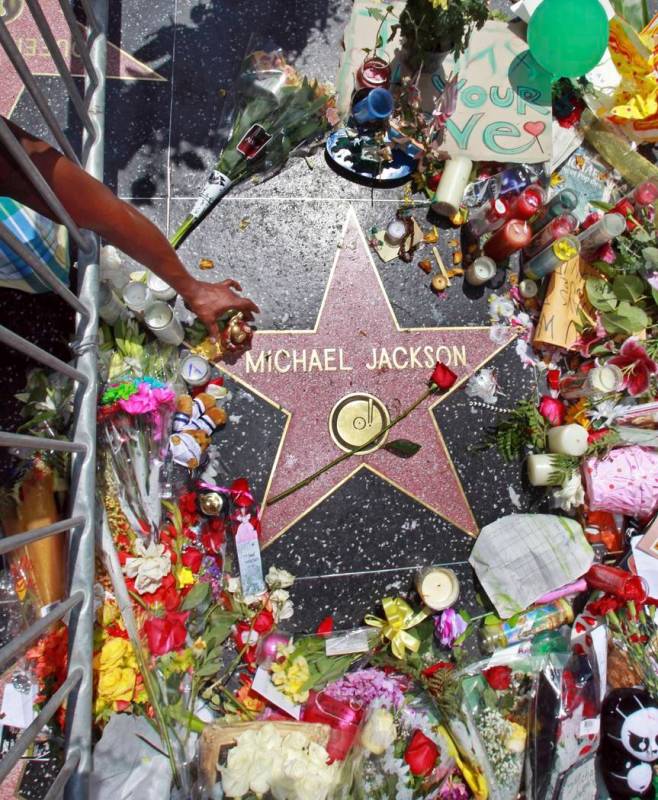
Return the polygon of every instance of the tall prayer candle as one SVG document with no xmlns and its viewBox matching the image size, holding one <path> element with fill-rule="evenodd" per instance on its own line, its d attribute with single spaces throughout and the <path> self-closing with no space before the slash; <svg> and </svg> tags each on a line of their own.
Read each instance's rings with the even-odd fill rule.
<svg viewBox="0 0 658 800">
<path fill-rule="evenodd" d="M 432 210 L 444 216 L 451 217 L 458 213 L 463 198 L 465 189 L 468 184 L 473 164 L 472 160 L 465 156 L 457 155 L 446 162 L 440 182 L 432 202 Z"/>
<path fill-rule="evenodd" d="M 621 214 L 615 213 L 608 213 L 592 226 L 581 232 L 578 236 L 581 246 L 581 256 L 586 259 L 594 257 L 600 247 L 623 233 L 626 228 L 626 220 Z"/>
<path fill-rule="evenodd" d="M 551 220 L 563 214 L 571 212 L 578 206 L 579 198 L 578 194 L 574 190 L 568 189 L 564 189 L 556 195 L 542 208 L 537 216 L 532 222 L 532 229 L 534 234 L 543 229 Z"/>
<path fill-rule="evenodd" d="M 658 185 L 650 180 L 638 185 L 632 194 L 633 199 L 636 204 L 641 207 L 652 205 L 658 198 Z"/>
<path fill-rule="evenodd" d="M 558 238 L 574 233 L 578 226 L 578 220 L 573 214 L 567 213 L 559 216 L 552 220 L 541 232 L 534 236 L 527 248 L 525 248 L 524 253 L 528 258 L 531 258 L 539 253 L 547 247 Z"/>
<path fill-rule="evenodd" d="M 124 288 L 122 294 L 124 302 L 129 309 L 134 312 L 139 313 L 143 312 L 146 305 L 148 292 L 145 284 L 140 282 L 130 281 Z"/>
<path fill-rule="evenodd" d="M 526 221 L 517 220 L 513 219 L 504 224 L 486 243 L 483 248 L 485 255 L 497 262 L 502 262 L 515 252 L 522 249 L 529 244 L 532 235 L 530 227 Z"/>
<path fill-rule="evenodd" d="M 562 237 L 556 241 L 529 261 L 524 266 L 524 272 L 527 277 L 534 280 L 538 280 L 553 272 L 563 263 L 568 261 L 577 256 L 580 250 L 580 243 L 574 236 L 568 235 Z"/>
<path fill-rule="evenodd" d="M 474 236 L 478 237 L 487 232 L 496 230 L 503 225 L 505 220 L 510 216 L 510 205 L 508 201 L 502 198 L 495 198 L 488 201 L 469 216 L 469 227 Z"/>
<path fill-rule="evenodd" d="M 99 317 L 109 325 L 113 325 L 118 319 L 124 309 L 122 304 L 113 292 L 111 284 L 106 282 L 102 282 L 99 287 L 98 300 L 98 309 Z"/>
<path fill-rule="evenodd" d="M 648 595 L 648 585 L 645 579 L 638 575 L 633 574 L 615 566 L 599 564 L 593 564 L 585 575 L 585 579 L 590 588 L 599 590 L 615 596 L 625 601 L 632 601 L 643 603 Z"/>
<path fill-rule="evenodd" d="M 166 343 L 177 345 L 183 341 L 184 335 L 183 329 L 181 323 L 174 315 L 173 311 L 169 305 L 162 301 L 154 301 L 144 309 L 144 322 L 157 338 Z"/>
<path fill-rule="evenodd" d="M 147 279 L 147 286 L 152 296 L 156 300 L 167 301 L 176 297 L 176 290 L 158 276 L 150 272 Z"/>
<path fill-rule="evenodd" d="M 191 386 L 201 386 L 209 382 L 211 372 L 209 362 L 200 355 L 190 354 L 181 361 L 180 368 L 180 373 L 186 383 Z"/>
<path fill-rule="evenodd" d="M 536 487 L 553 485 L 561 483 L 561 479 L 555 468 L 555 464 L 552 455 L 548 454 L 530 454 L 527 459 L 527 470 L 529 483 Z"/>
<path fill-rule="evenodd" d="M 536 214 L 546 202 L 547 198 L 546 193 L 540 185 L 534 184 L 525 189 L 516 197 L 512 203 L 510 211 L 510 217 L 517 219 L 528 220 Z"/>
</svg>

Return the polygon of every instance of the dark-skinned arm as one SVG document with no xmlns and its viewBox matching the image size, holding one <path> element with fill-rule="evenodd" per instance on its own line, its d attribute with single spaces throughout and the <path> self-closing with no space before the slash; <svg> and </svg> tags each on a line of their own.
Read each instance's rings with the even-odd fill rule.
<svg viewBox="0 0 658 800">
<path fill-rule="evenodd" d="M 260 310 L 251 300 L 238 294 L 242 287 L 230 278 L 218 283 L 209 283 L 197 280 L 188 273 L 172 246 L 158 228 L 136 209 L 118 198 L 103 184 L 92 177 L 54 148 L 5 120 L 34 164 L 57 196 L 65 209 L 79 227 L 91 230 L 163 279 L 181 295 L 189 309 L 204 323 L 213 337 L 218 336 L 217 318 L 230 309 L 243 312 L 248 320 Z M 55 221 L 59 222 L 4 147 L 0 143 L 0 195 L 10 197 Z"/>
</svg>

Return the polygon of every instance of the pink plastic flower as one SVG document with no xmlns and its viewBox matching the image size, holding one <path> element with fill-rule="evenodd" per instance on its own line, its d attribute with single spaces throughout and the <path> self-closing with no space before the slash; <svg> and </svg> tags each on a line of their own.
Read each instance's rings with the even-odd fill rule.
<svg viewBox="0 0 658 800">
<path fill-rule="evenodd" d="M 609 363 L 617 366 L 624 372 L 624 386 L 632 397 L 644 393 L 649 387 L 650 376 L 658 371 L 658 366 L 648 355 L 644 348 L 638 344 L 637 338 L 631 336 L 623 344 L 618 355 L 610 359 Z"/>
<path fill-rule="evenodd" d="M 119 405 L 123 410 L 132 415 L 146 414 L 153 411 L 157 406 L 149 385 L 145 383 L 141 383 L 136 392 L 126 399 L 119 400 Z"/>
<path fill-rule="evenodd" d="M 448 608 L 439 615 L 434 617 L 435 627 L 435 633 L 442 645 L 451 648 L 454 644 L 455 640 L 465 632 L 467 628 L 467 624 L 461 616 L 455 612 L 453 608 Z"/>
<path fill-rule="evenodd" d="M 596 254 L 597 260 L 599 260 L 609 264 L 614 264 L 616 260 L 617 254 L 612 246 L 609 242 L 602 245 L 599 249 Z"/>
</svg>

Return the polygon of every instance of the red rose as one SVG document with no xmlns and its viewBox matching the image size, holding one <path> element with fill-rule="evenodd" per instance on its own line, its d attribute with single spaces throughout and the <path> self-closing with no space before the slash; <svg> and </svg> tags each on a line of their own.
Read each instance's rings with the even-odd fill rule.
<svg viewBox="0 0 658 800">
<path fill-rule="evenodd" d="M 455 667 L 453 663 L 444 661 L 440 661 L 422 670 L 422 675 L 425 677 L 430 677 L 440 670 L 442 669 L 451 670 Z"/>
<path fill-rule="evenodd" d="M 601 428 L 601 429 L 589 431 L 588 436 L 588 444 L 591 444 L 604 437 L 610 432 L 610 428 Z"/>
<path fill-rule="evenodd" d="M 267 610 L 262 610 L 255 618 L 253 626 L 253 630 L 260 634 L 268 632 L 274 627 L 274 617 L 271 611 Z"/>
<path fill-rule="evenodd" d="M 417 776 L 424 776 L 430 773 L 434 767 L 438 758 L 440 751 L 436 744 L 419 730 L 416 730 L 413 735 L 408 745 L 404 755 L 404 759 L 413 774 Z"/>
<path fill-rule="evenodd" d="M 439 389 L 446 390 L 453 386 L 457 379 L 457 375 L 450 369 L 442 363 L 437 361 L 429 382 L 435 384 Z"/>
<path fill-rule="evenodd" d="M 509 689 L 511 684 L 512 670 L 506 666 L 496 666 L 483 671 L 483 675 L 491 687 L 492 688 L 497 691 L 503 691 Z"/>
<path fill-rule="evenodd" d="M 202 544 L 206 552 L 216 555 L 220 553 L 225 540 L 225 522 L 221 519 L 212 519 L 204 528 L 204 532 L 201 537 Z"/>
<path fill-rule="evenodd" d="M 250 507 L 254 502 L 254 498 L 250 491 L 248 481 L 243 478 L 235 480 L 231 486 L 231 492 L 232 498 L 236 506 L 241 507 Z"/>
<path fill-rule="evenodd" d="M 432 191 L 436 191 L 440 182 L 442 176 L 442 172 L 438 172 L 426 178 L 426 184 L 428 188 Z"/>
<path fill-rule="evenodd" d="M 144 626 L 151 654 L 155 656 L 163 655 L 174 650 L 180 650 L 185 644 L 187 633 L 185 625 L 190 612 L 170 613 L 162 618 L 155 617 L 147 620 Z"/>
<path fill-rule="evenodd" d="M 183 565 L 189 568 L 194 574 L 198 573 L 201 566 L 202 559 L 203 557 L 201 552 L 195 548 L 187 548 L 183 554 L 181 560 Z"/>
<path fill-rule="evenodd" d="M 316 635 L 326 635 L 332 633 L 334 629 L 334 622 L 332 616 L 326 616 L 321 622 L 316 629 Z"/>
<path fill-rule="evenodd" d="M 563 424 L 565 418 L 566 410 L 565 404 L 561 400 L 555 399 L 549 396 L 542 396 L 538 409 L 540 414 L 553 426 L 559 426 Z"/>
</svg>

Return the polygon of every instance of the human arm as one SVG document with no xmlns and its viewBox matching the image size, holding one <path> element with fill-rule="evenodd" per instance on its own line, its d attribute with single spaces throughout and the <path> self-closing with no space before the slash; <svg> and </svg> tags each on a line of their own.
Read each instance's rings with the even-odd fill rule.
<svg viewBox="0 0 658 800">
<path fill-rule="evenodd" d="M 97 233 L 110 243 L 158 275 L 180 294 L 189 308 L 206 325 L 212 337 L 218 335 L 217 318 L 230 309 L 243 312 L 248 320 L 260 310 L 251 300 L 236 293 L 242 290 L 236 281 L 228 279 L 218 283 L 210 283 L 197 280 L 188 273 L 172 246 L 156 226 L 134 207 L 116 197 L 110 190 L 52 147 L 7 121 L 22 146 L 77 225 Z M 0 144 L 0 195 L 8 196 L 59 222 L 6 150 Z"/>
</svg>

